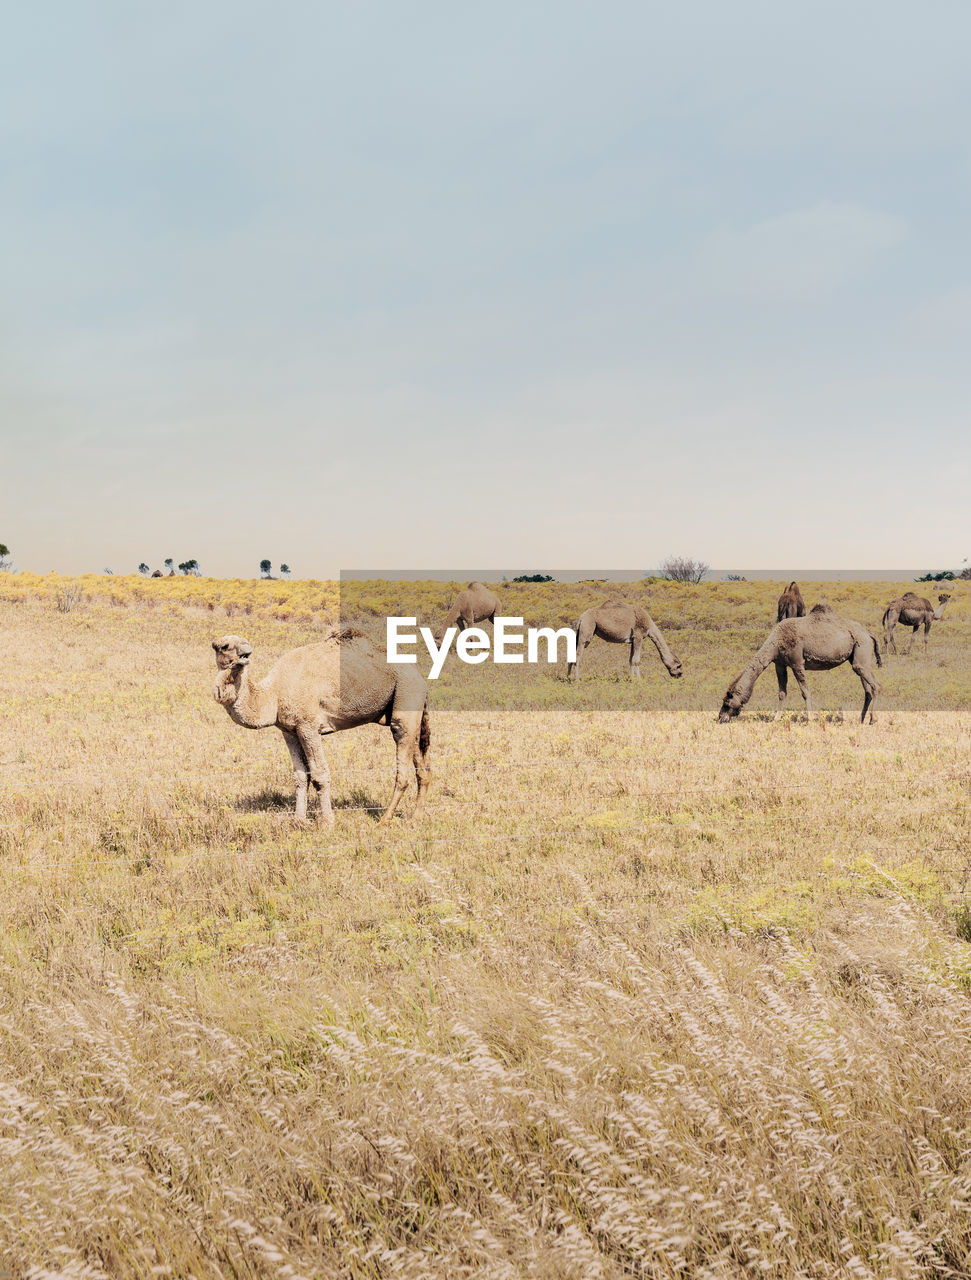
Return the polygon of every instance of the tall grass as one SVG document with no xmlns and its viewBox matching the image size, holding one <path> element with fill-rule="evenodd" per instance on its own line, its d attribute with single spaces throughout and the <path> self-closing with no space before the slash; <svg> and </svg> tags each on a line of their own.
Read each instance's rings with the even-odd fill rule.
<svg viewBox="0 0 971 1280">
<path fill-rule="evenodd" d="M 0 861 L 0 1260 L 15 1276 L 257 1276 L 913 1276 L 966 1274 L 971 1176 L 969 826 L 971 715 L 935 709 L 968 673 L 937 664 L 967 637 L 964 614 L 931 632 L 941 652 L 898 669 L 925 675 L 926 707 L 901 711 L 888 699 L 877 725 L 744 718 L 719 727 L 712 707 L 471 713 L 439 707 L 433 721 L 434 778 L 427 825 L 374 826 L 393 780 L 390 737 L 376 726 L 328 742 L 338 812 L 333 836 L 292 824 L 290 767 L 279 734 L 239 730 L 211 700 L 211 636 L 225 624 L 191 606 L 174 611 L 86 604 L 66 615 L 47 597 L 0 604 Z M 253 613 L 254 667 L 301 638 L 285 620 Z"/>
</svg>

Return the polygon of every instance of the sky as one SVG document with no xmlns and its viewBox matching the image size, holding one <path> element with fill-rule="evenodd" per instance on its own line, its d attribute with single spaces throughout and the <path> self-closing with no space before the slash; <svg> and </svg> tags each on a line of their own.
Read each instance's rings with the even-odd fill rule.
<svg viewBox="0 0 971 1280">
<path fill-rule="evenodd" d="M 297 577 L 335 576 L 341 569 L 486 565 L 650 568 L 672 553 L 748 568 L 954 567 L 971 554 L 971 256 L 970 9 L 964 0 L 828 2 L 495 0 L 493 4 L 214 0 L 158 6 L 54 0 L 9 9 L 0 55 L 0 532 L 19 569 L 76 573 L 198 558 L 204 574 L 256 577 L 261 558 L 288 562 Z"/>
</svg>

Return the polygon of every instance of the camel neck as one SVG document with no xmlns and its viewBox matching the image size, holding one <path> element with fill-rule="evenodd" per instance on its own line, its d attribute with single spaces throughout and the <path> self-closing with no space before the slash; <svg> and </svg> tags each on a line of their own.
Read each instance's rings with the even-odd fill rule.
<svg viewBox="0 0 971 1280">
<path fill-rule="evenodd" d="M 228 707 L 233 720 L 245 727 L 253 728 L 268 727 L 275 724 L 277 716 L 277 700 L 272 692 L 264 688 L 262 682 L 253 682 L 249 676 L 248 668 L 244 667 L 238 680 L 236 700 Z"/>
</svg>

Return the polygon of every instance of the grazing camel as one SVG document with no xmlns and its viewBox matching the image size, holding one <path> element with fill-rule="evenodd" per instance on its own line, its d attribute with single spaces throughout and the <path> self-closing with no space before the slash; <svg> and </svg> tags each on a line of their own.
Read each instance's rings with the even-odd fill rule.
<svg viewBox="0 0 971 1280">
<path fill-rule="evenodd" d="M 778 600 L 777 621 L 782 621 L 789 618 L 803 617 L 806 613 L 806 607 L 797 582 L 793 579 Z"/>
<path fill-rule="evenodd" d="M 807 719 L 812 719 L 813 712 L 806 671 L 830 670 L 849 660 L 865 689 L 861 723 L 867 722 L 867 712 L 872 725 L 875 698 L 879 688 L 874 675 L 871 654 L 875 657 L 877 666 L 882 665 L 878 641 L 861 624 L 843 619 L 834 613 L 829 605 L 816 604 L 807 616 L 797 619 L 785 619 L 775 626 L 748 666 L 728 687 L 717 721 L 724 723 L 736 717 L 751 697 L 757 679 L 771 663 L 775 664 L 779 690 L 779 704 L 776 718 L 780 717 L 787 690 L 788 669 L 792 670 L 806 704 Z"/>
<path fill-rule="evenodd" d="M 488 620 L 494 623 L 495 617 L 501 608 L 501 603 L 497 595 L 481 582 L 475 579 L 456 596 L 436 637 L 436 641 L 439 645 L 447 628 L 458 624 L 460 631 L 469 628 L 482 621 Z"/>
<path fill-rule="evenodd" d="M 894 636 L 895 626 L 899 623 L 912 628 L 911 641 L 906 653 L 911 653 L 917 632 L 922 625 L 924 630 L 923 643 L 925 652 L 928 644 L 928 635 L 932 621 L 941 619 L 951 596 L 946 593 L 938 595 L 939 607 L 935 610 L 929 600 L 909 591 L 889 604 L 882 618 L 885 634 L 884 649 L 887 653 L 892 646 L 894 654 L 898 652 Z"/>
<path fill-rule="evenodd" d="M 568 665 L 567 675 L 570 680 L 577 679 L 580 656 L 595 636 L 614 643 L 625 643 L 630 645 L 629 670 L 631 679 L 641 679 L 640 663 L 643 640 L 648 636 L 655 646 L 662 661 L 672 678 L 680 678 L 683 673 L 682 663 L 669 649 L 660 631 L 646 610 L 617 596 L 585 611 L 578 621 L 576 628 L 577 646 L 576 661 Z"/>
<path fill-rule="evenodd" d="M 426 682 L 414 667 L 389 665 L 364 634 L 353 629 L 330 633 L 322 642 L 289 650 L 259 682 L 250 679 L 249 666 L 253 646 L 239 636 L 227 635 L 213 642 L 218 673 L 212 694 L 237 724 L 254 729 L 274 726 L 281 730 L 291 757 L 296 788 L 296 818 L 307 818 L 308 780 L 319 794 L 319 820 L 333 827 L 329 771 L 320 740 L 323 735 L 370 723 L 389 725 L 397 748 L 395 787 L 380 825 L 389 823 L 408 784 L 408 766 L 413 765 L 417 778 L 416 820 L 422 816 L 431 773 L 429 760 L 430 736 Z"/>
</svg>

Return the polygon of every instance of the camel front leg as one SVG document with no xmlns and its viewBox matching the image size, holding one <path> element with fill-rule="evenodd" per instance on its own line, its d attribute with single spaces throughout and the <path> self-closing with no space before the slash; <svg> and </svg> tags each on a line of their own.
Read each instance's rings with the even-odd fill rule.
<svg viewBox="0 0 971 1280">
<path fill-rule="evenodd" d="M 919 625 L 912 627 L 912 633 L 910 643 L 906 651 L 906 655 L 910 654 L 913 648 L 917 633 L 919 629 Z"/>
<path fill-rule="evenodd" d="M 305 821 L 307 817 L 307 807 L 309 772 L 309 768 L 297 735 L 290 731 L 284 730 L 283 735 L 291 758 L 296 791 L 295 796 L 296 805 L 295 816 L 299 821 Z"/>
<path fill-rule="evenodd" d="M 800 663 L 792 663 L 792 671 L 801 693 L 804 699 L 806 708 L 807 720 L 811 721 L 814 715 L 810 691 L 804 667 L 800 659 Z"/>
<path fill-rule="evenodd" d="M 630 678 L 640 680 L 641 678 L 641 671 L 640 667 L 643 641 L 643 637 L 633 635 L 630 642 L 630 663 L 629 668 Z"/>
<path fill-rule="evenodd" d="M 787 663 L 778 660 L 775 664 L 778 687 L 778 706 L 775 718 L 777 720 L 781 718 L 784 703 L 787 697 L 788 670 Z"/>
<path fill-rule="evenodd" d="M 315 724 L 301 724 L 297 730 L 297 736 L 308 762 L 310 778 L 318 794 L 318 822 L 330 828 L 334 827 L 334 817 L 331 800 L 330 779 L 330 772 L 320 739 L 320 728 Z"/>
<path fill-rule="evenodd" d="M 585 632 L 582 628 L 578 627 L 576 634 L 576 660 L 572 663 L 568 664 L 567 673 L 567 677 L 569 681 L 573 682 L 579 679 L 579 666 L 581 654 L 583 653 L 590 643 L 592 638 L 592 633 Z"/>
</svg>

